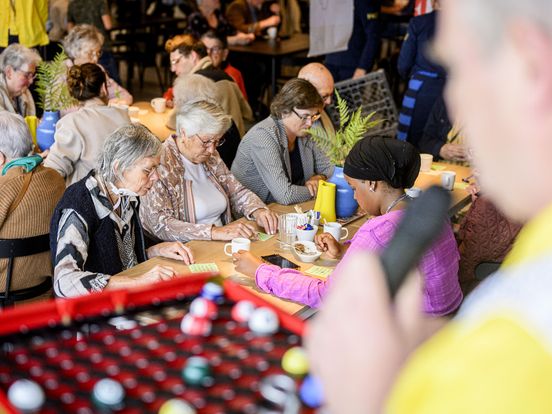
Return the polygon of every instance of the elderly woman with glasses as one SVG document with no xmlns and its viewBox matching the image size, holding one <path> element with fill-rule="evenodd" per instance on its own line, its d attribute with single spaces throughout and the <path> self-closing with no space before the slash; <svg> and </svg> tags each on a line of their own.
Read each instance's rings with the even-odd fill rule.
<svg viewBox="0 0 552 414">
<path fill-rule="evenodd" d="M 302 202 L 310 199 L 316 195 L 319 180 L 324 180 L 333 173 L 333 166 L 321 150 L 305 132 L 318 119 L 323 108 L 323 101 L 315 87 L 309 82 L 303 79 L 293 79 L 288 81 L 274 99 L 271 105 L 271 115 L 250 129 L 241 142 L 232 166 L 232 171 L 238 180 L 255 193 L 265 202 L 275 202 L 286 205 Z"/>
<path fill-rule="evenodd" d="M 90 63 L 98 64 L 99 59 L 101 55 L 104 41 L 104 37 L 95 26 L 87 24 L 81 24 L 73 27 L 69 32 L 62 42 L 64 49 L 70 60 L 67 63 L 68 66 Z M 131 105 L 133 101 L 133 97 L 128 91 L 118 84 L 106 74 L 107 78 L 106 82 L 109 102 L 112 103 Z"/>
<path fill-rule="evenodd" d="M 0 55 L 0 110 L 4 110 L 24 116 L 35 115 L 35 106 L 33 98 L 28 88 L 33 83 L 36 68 L 41 59 L 39 55 L 34 49 L 30 49 L 18 44 L 10 44 Z"/>
<path fill-rule="evenodd" d="M 163 144 L 159 171 L 160 180 L 155 183 L 151 191 L 143 198 L 142 223 L 150 235 L 160 240 L 230 240 L 235 237 L 256 238 L 257 232 L 253 225 L 243 222 L 232 222 L 233 218 L 242 215 L 250 220 L 254 220 L 270 234 L 275 234 L 277 227 L 278 219 L 255 194 L 248 190 L 233 176 L 220 157 L 216 148 L 222 144 L 221 138 L 230 125 L 231 120 L 218 105 L 207 101 L 199 101 L 183 105 L 178 111 L 176 119 L 178 134 L 167 139 Z"/>
<path fill-rule="evenodd" d="M 147 193 L 158 178 L 157 169 L 162 144 L 146 127 L 131 124 L 117 129 L 105 140 L 98 167 L 84 178 L 68 188 L 56 208 L 51 221 L 50 240 L 54 266 L 54 291 L 57 297 L 70 297 L 83 295 L 108 288 L 126 288 L 169 279 L 177 276 L 173 268 L 159 265 L 138 276 L 123 276 L 118 273 L 150 258 L 160 256 L 180 260 L 187 264 L 194 262 L 191 250 L 179 242 L 160 243 L 146 249 L 142 227 L 138 216 L 139 198 Z"/>
</svg>

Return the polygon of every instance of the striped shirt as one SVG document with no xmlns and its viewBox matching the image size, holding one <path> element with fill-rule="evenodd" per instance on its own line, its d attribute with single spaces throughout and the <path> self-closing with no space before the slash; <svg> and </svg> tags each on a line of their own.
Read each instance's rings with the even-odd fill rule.
<svg viewBox="0 0 552 414">
<path fill-rule="evenodd" d="M 332 176 L 333 168 L 329 160 L 313 140 L 307 137 L 299 137 L 296 144 L 299 148 L 305 180 L 299 185 L 292 184 L 291 178 L 292 174 L 287 135 L 282 120 L 271 116 L 252 127 L 242 139 L 232 166 L 232 173 L 242 184 L 256 194 L 266 203 L 275 202 L 286 205 L 303 202 L 313 198 L 303 182 L 315 175 Z"/>
</svg>

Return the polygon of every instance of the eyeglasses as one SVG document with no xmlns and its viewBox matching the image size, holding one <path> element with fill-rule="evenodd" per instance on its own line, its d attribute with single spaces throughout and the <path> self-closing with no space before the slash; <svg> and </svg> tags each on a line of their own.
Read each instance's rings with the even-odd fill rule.
<svg viewBox="0 0 552 414">
<path fill-rule="evenodd" d="M 36 78 L 36 73 L 32 71 L 24 71 L 20 69 L 17 69 L 16 71 L 22 74 L 24 78 L 25 78 L 30 81 L 34 80 L 35 76 Z"/>
<path fill-rule="evenodd" d="M 148 169 L 144 168 L 142 168 L 142 170 L 147 176 L 149 180 L 157 171 L 158 165 L 155 166 Z"/>
<path fill-rule="evenodd" d="M 171 59 L 170 62 L 171 66 L 176 66 L 180 61 L 183 57 L 181 54 L 180 56 L 174 59 Z"/>
<path fill-rule="evenodd" d="M 93 50 L 88 52 L 87 55 L 90 58 L 94 59 L 98 59 L 101 57 L 102 53 L 101 49 L 99 50 Z"/>
<path fill-rule="evenodd" d="M 301 121 L 305 122 L 309 120 L 313 123 L 317 121 L 321 116 L 321 114 L 320 113 L 312 114 L 314 115 L 306 114 L 302 115 L 297 112 L 296 111 L 293 107 L 292 110 L 292 111 Z"/>
<path fill-rule="evenodd" d="M 198 138 L 198 140 L 202 143 L 203 147 L 207 149 L 208 148 L 212 145 L 217 148 L 223 145 L 225 141 L 225 138 L 221 138 L 217 140 L 217 139 L 205 141 L 197 134 L 193 135 Z"/>
<path fill-rule="evenodd" d="M 321 96 L 321 97 L 323 101 L 323 102 L 327 102 L 328 100 L 331 101 L 333 97 L 333 93 L 332 93 L 325 95 Z"/>
<path fill-rule="evenodd" d="M 207 48 L 206 49 L 208 54 L 218 54 L 222 52 L 223 50 L 223 48 L 219 46 L 213 46 L 215 47 Z"/>
</svg>

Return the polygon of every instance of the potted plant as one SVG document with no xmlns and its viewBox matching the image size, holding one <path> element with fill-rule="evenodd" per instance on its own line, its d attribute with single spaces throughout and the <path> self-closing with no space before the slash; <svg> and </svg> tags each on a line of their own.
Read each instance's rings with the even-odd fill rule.
<svg viewBox="0 0 552 414">
<path fill-rule="evenodd" d="M 65 62 L 68 58 L 63 50 L 56 55 L 52 61 L 43 61 L 38 65 L 36 77 L 36 91 L 38 95 L 38 106 L 44 110 L 42 118 L 37 128 L 37 143 L 41 150 L 46 150 L 54 143 L 55 125 L 60 117 L 60 111 L 75 105 L 75 101 L 71 96 L 69 92 L 66 80 L 67 66 Z"/>
<path fill-rule="evenodd" d="M 328 181 L 336 184 L 336 213 L 337 217 L 347 217 L 351 216 L 356 212 L 358 205 L 354 199 L 354 194 L 352 189 L 345 180 L 343 173 L 343 165 L 346 157 L 356 142 L 363 138 L 368 130 L 382 121 L 380 120 L 373 120 L 374 112 L 364 116 L 360 106 L 352 115 L 346 101 L 336 92 L 336 98 L 340 127 L 334 132 L 329 132 L 321 127 L 313 127 L 307 130 L 312 138 L 326 154 L 335 167 L 333 175 Z"/>
</svg>

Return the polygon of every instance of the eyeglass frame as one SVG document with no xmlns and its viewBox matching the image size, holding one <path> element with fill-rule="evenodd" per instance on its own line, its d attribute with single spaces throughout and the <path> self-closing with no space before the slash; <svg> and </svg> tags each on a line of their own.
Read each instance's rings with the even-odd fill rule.
<svg viewBox="0 0 552 414">
<path fill-rule="evenodd" d="M 297 112 L 296 112 L 295 108 L 292 108 L 291 111 L 303 122 L 305 122 L 310 119 L 312 123 L 313 123 L 320 119 L 321 115 L 322 114 L 318 113 L 312 115 L 308 114 L 302 115 Z"/>
<path fill-rule="evenodd" d="M 33 81 L 36 77 L 36 72 L 34 71 L 25 71 L 21 69 L 15 69 L 15 72 L 18 72 L 22 74 L 26 79 L 27 80 Z"/>
<path fill-rule="evenodd" d="M 149 178 L 150 180 L 153 175 L 155 171 L 156 173 L 158 170 L 159 164 L 148 169 L 146 168 L 142 168 L 142 172 L 144 172 L 147 176 L 148 180 Z"/>
<path fill-rule="evenodd" d="M 215 148 L 219 148 L 221 146 L 225 143 L 225 139 L 224 136 L 223 136 L 217 140 L 211 140 L 205 141 L 198 135 L 200 134 L 195 134 L 191 137 L 195 136 L 201 143 L 203 147 L 203 148 L 208 149 L 213 144 Z"/>
<path fill-rule="evenodd" d="M 185 57 L 181 54 L 179 54 L 179 56 L 175 59 L 170 59 L 170 63 L 171 67 L 174 66 L 176 66 L 179 62 L 180 64 L 181 59 Z"/>
<path fill-rule="evenodd" d="M 214 46 L 210 48 L 205 47 L 208 54 L 215 53 L 215 54 L 219 54 L 223 52 L 224 51 L 224 47 L 220 46 Z"/>
</svg>

